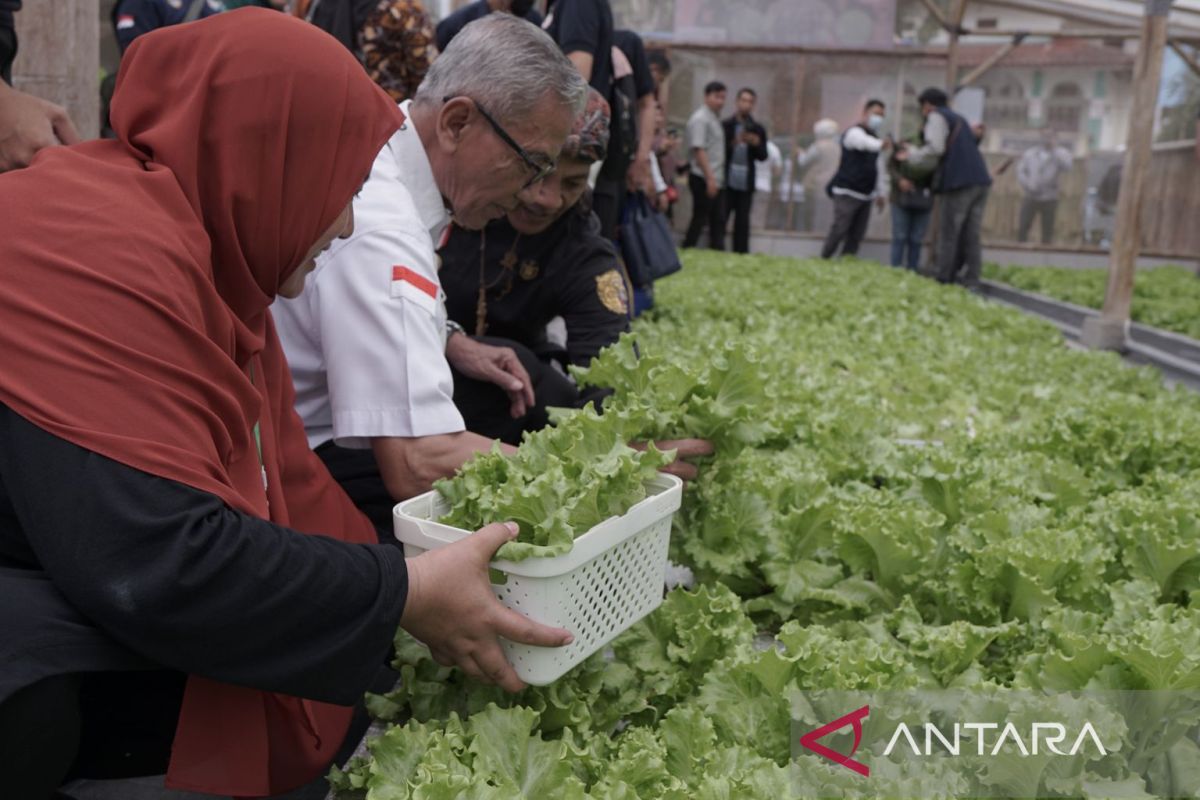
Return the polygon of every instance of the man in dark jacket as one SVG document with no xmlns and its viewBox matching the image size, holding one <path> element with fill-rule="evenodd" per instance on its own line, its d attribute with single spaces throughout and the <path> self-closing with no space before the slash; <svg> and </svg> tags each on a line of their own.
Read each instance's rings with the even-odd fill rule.
<svg viewBox="0 0 1200 800">
<path fill-rule="evenodd" d="M 858 124 L 848 129 L 842 136 L 842 154 L 838 169 L 827 188 L 828 193 L 834 202 L 834 219 L 822 250 L 822 258 L 832 258 L 841 246 L 843 255 L 855 255 L 867 229 L 872 198 L 882 205 L 885 201 L 879 189 L 879 154 L 888 147 L 887 141 L 879 136 L 884 122 L 885 104 L 879 99 L 869 99 L 864 107 L 862 118 Z"/>
<path fill-rule="evenodd" d="M 750 215 L 755 192 L 756 162 L 768 159 L 766 129 L 751 117 L 758 96 L 752 88 L 741 88 L 736 97 L 735 114 L 723 122 L 726 152 L 726 200 L 724 224 L 728 223 L 729 214 L 734 214 L 733 251 L 739 253 L 749 253 Z"/>
<path fill-rule="evenodd" d="M 927 88 L 918 98 L 925 121 L 923 146 L 897 155 L 899 161 L 922 161 L 938 165 L 932 189 L 940 196 L 940 224 L 936 245 L 936 279 L 942 283 L 960 282 L 969 289 L 978 286 L 982 264 L 981 227 L 991 181 L 988 168 L 980 152 L 976 136 L 967 120 L 949 109 L 947 93 L 935 88 Z M 960 265 L 965 265 L 962 274 L 958 275 Z"/>
</svg>

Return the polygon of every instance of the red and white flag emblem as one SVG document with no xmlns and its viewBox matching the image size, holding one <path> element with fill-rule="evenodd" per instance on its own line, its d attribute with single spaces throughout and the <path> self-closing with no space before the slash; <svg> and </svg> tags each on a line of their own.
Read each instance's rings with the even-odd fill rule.
<svg viewBox="0 0 1200 800">
<path fill-rule="evenodd" d="M 403 298 L 415 303 L 432 315 L 437 313 L 439 288 L 437 284 L 420 274 L 404 266 L 397 265 L 392 267 L 390 294 L 391 298 Z"/>
</svg>

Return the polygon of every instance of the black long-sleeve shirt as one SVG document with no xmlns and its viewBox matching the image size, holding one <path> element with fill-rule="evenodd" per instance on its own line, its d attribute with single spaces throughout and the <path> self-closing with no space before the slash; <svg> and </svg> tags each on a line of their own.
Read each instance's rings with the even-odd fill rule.
<svg viewBox="0 0 1200 800">
<path fill-rule="evenodd" d="M 469 23 L 493 13 L 486 0 L 476 0 L 445 17 L 436 27 L 436 43 L 439 51 L 444 51 L 452 39 Z M 532 8 L 522 17 L 532 24 L 541 27 L 543 20 L 543 15 L 537 10 Z"/>
<path fill-rule="evenodd" d="M 234 510 L 214 495 L 129 467 L 51 435 L 0 404 L 0 631 L 0 699 L 40 678 L 65 672 L 164 667 L 244 686 L 346 705 L 356 702 L 383 661 L 397 629 L 407 593 L 407 573 L 401 550 L 389 546 L 351 544 L 296 532 Z"/>
</svg>

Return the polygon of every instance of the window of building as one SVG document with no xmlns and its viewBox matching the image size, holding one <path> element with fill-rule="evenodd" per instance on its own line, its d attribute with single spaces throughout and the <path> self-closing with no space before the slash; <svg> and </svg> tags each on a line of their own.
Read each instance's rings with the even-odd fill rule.
<svg viewBox="0 0 1200 800">
<path fill-rule="evenodd" d="M 1082 91 L 1075 82 L 1058 83 L 1052 89 L 1046 103 L 1046 124 L 1057 131 L 1068 133 L 1079 133 L 1083 121 L 1085 102 Z"/>
<path fill-rule="evenodd" d="M 985 93 L 984 122 L 990 129 L 1002 129 L 1025 128 L 1028 124 L 1028 102 L 1024 88 L 1014 75 L 1001 72 L 986 77 L 980 84 Z"/>
</svg>

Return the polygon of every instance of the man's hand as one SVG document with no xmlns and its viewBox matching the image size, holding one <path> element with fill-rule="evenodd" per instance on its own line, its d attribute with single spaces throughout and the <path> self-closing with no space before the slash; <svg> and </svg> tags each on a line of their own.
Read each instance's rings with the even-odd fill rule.
<svg viewBox="0 0 1200 800">
<path fill-rule="evenodd" d="M 698 468 L 687 460 L 703 457 L 713 454 L 714 450 L 712 443 L 706 440 L 692 438 L 692 439 L 657 441 L 653 443 L 658 451 L 676 450 L 676 460 L 664 467 L 660 471 L 674 475 L 686 481 L 695 480 L 698 476 Z M 631 442 L 630 447 L 640 450 L 645 450 L 646 444 L 642 442 Z"/>
<path fill-rule="evenodd" d="M 459 371 L 471 378 L 496 384 L 508 394 L 510 401 L 510 415 L 515 419 L 522 417 L 536 404 L 531 380 L 516 354 L 511 348 L 493 346 L 481 343 L 461 333 L 452 333 L 447 342 L 445 354 L 449 362 Z"/>
<path fill-rule="evenodd" d="M 878 195 L 875 199 L 875 204 L 878 211 L 882 212 L 885 208 L 887 204 L 887 198 L 882 195 Z"/>
<path fill-rule="evenodd" d="M 81 141 L 80 137 L 63 107 L 15 90 L 0 82 L 0 172 L 25 167 L 40 149 L 61 144 L 70 145 Z"/>
<path fill-rule="evenodd" d="M 748 131 L 743 133 L 744 140 L 749 146 L 756 147 L 761 143 L 761 139 L 757 133 Z"/>
<path fill-rule="evenodd" d="M 711 177 L 706 179 L 706 194 L 710 199 L 717 197 L 719 190 L 715 180 Z"/>
<path fill-rule="evenodd" d="M 526 687 L 503 655 L 498 636 L 514 642 L 545 647 L 565 646 L 573 642 L 573 636 L 566 630 L 541 625 L 502 605 L 494 594 L 489 583 L 488 566 L 498 547 L 517 537 L 518 525 L 511 522 L 490 524 L 456 543 L 428 551 L 420 556 L 407 559 L 409 588 L 400 626 L 428 646 L 435 660 L 446 666 L 456 666 L 479 681 L 497 684 L 511 693 Z"/>
<path fill-rule="evenodd" d="M 655 206 L 658 211 L 664 213 L 668 211 L 670 207 L 670 200 L 666 191 L 659 193 L 655 196 Z"/>
<path fill-rule="evenodd" d="M 898 182 L 898 187 L 901 192 L 912 192 L 915 188 L 915 184 L 909 179 L 901 177 Z"/>
<path fill-rule="evenodd" d="M 630 163 L 626 177 L 626 187 L 628 191 L 634 193 L 643 192 L 648 196 L 653 196 L 653 179 L 650 168 L 649 157 L 645 158 L 636 158 Z"/>
</svg>

